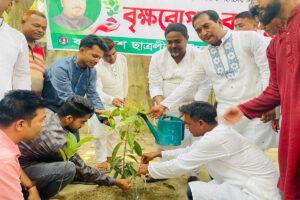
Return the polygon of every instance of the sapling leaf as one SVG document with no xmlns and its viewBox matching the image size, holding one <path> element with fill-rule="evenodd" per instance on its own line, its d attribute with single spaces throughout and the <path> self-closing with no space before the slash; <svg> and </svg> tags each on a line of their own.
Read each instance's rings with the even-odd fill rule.
<svg viewBox="0 0 300 200">
<path fill-rule="evenodd" d="M 140 118 L 136 118 L 135 122 L 134 120 L 135 129 L 138 130 L 140 129 L 142 124 L 141 123 L 139 119 Z"/>
<path fill-rule="evenodd" d="M 65 150 L 65 154 L 66 154 L 68 161 L 78 150 L 78 149 L 74 147 L 70 148 L 66 148 Z"/>
<path fill-rule="evenodd" d="M 87 137 L 86 137 L 80 140 L 74 147 L 77 148 L 84 144 L 84 143 L 88 142 L 93 139 L 95 138 L 91 136 Z"/>
<path fill-rule="evenodd" d="M 134 121 L 136 117 L 135 116 L 131 116 L 129 117 L 128 117 L 124 120 L 121 122 L 127 123 L 134 122 Z"/>
<path fill-rule="evenodd" d="M 124 169 L 124 170 L 122 178 L 125 179 L 131 176 L 131 173 L 129 169 Z"/>
<path fill-rule="evenodd" d="M 132 155 L 128 155 L 128 157 L 133 158 L 131 159 L 135 160 L 136 163 L 138 163 L 137 159 Z"/>
<path fill-rule="evenodd" d="M 73 143 L 71 139 L 68 137 L 66 138 L 67 142 L 67 148 L 72 148 Z"/>
<path fill-rule="evenodd" d="M 122 159 L 122 157 L 121 156 L 117 157 L 114 161 L 111 162 L 110 167 L 110 172 L 116 167 L 117 163 L 119 163 Z"/>
<path fill-rule="evenodd" d="M 131 163 L 126 163 L 126 165 L 132 176 L 134 176 L 137 172 L 133 167 L 133 163 L 129 162 Z"/>
<path fill-rule="evenodd" d="M 116 126 L 115 121 L 114 119 L 110 118 L 108 118 L 108 122 L 109 122 L 111 128 L 115 129 Z"/>
<path fill-rule="evenodd" d="M 126 132 L 127 131 L 124 131 L 120 130 L 119 133 L 122 141 L 124 139 Z"/>
<path fill-rule="evenodd" d="M 137 154 L 137 155 L 142 156 L 142 149 L 140 145 L 137 141 L 134 141 L 134 149 Z"/>
<path fill-rule="evenodd" d="M 121 142 L 117 144 L 113 150 L 111 159 L 113 162 L 119 149 L 121 144 L 123 143 Z"/>
<path fill-rule="evenodd" d="M 127 137 L 128 141 L 128 145 L 129 144 L 131 149 L 133 150 L 134 146 L 134 137 L 132 133 L 128 133 Z"/>
<path fill-rule="evenodd" d="M 62 156 L 65 163 L 67 162 L 67 159 L 64 151 L 60 148 L 59 149 L 59 150 Z"/>
<path fill-rule="evenodd" d="M 69 132 L 68 134 L 68 138 L 72 140 L 71 141 L 70 147 L 72 147 L 76 145 L 77 144 L 77 140 L 75 135 Z"/>
<path fill-rule="evenodd" d="M 115 171 L 115 173 L 113 177 L 114 178 L 116 179 L 118 177 L 119 173 L 118 171 Z"/>
<path fill-rule="evenodd" d="M 120 114 L 120 110 L 121 109 L 117 108 L 113 110 L 112 113 L 113 116 L 119 116 Z"/>
</svg>

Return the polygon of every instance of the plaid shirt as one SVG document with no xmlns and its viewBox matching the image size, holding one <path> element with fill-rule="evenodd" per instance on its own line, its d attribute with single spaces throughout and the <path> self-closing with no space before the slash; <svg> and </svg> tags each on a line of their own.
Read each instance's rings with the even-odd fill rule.
<svg viewBox="0 0 300 200">
<path fill-rule="evenodd" d="M 59 118 L 57 114 L 46 108 L 46 116 L 45 120 L 46 126 L 43 127 L 41 132 L 37 138 L 33 140 L 27 141 L 23 141 L 18 144 L 21 154 L 19 159 L 20 165 L 24 168 L 42 162 L 48 163 L 53 162 L 57 162 L 64 161 L 60 153 L 59 148 L 64 150 L 67 145 L 67 140 L 66 140 L 68 133 L 63 127 Z M 115 185 L 116 181 L 115 179 L 99 172 L 98 170 L 87 165 L 76 152 L 73 157 L 69 160 L 76 165 L 76 177 L 81 181 L 91 182 L 95 183 L 99 185 L 106 185 L 108 186 Z"/>
</svg>

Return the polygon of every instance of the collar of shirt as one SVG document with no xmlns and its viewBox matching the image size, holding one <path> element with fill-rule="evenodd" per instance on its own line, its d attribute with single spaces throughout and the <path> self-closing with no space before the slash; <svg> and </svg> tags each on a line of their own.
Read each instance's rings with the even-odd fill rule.
<svg viewBox="0 0 300 200">
<path fill-rule="evenodd" d="M 21 154 L 17 145 L 18 144 L 15 144 L 1 129 L 0 131 L 0 138 L 1 142 L 5 143 L 8 149 L 16 155 L 17 155 L 18 158 Z"/>
<path fill-rule="evenodd" d="M 225 41 L 230 37 L 231 33 L 231 31 L 227 30 L 225 36 L 221 39 L 222 43 L 221 42 L 220 47 L 223 43 L 224 44 Z M 218 46 L 208 45 L 211 46 L 216 47 Z"/>
<path fill-rule="evenodd" d="M 74 56 L 72 59 L 73 65 L 75 68 L 76 69 L 80 71 L 81 72 L 85 71 L 88 67 L 84 68 L 80 68 L 77 63 L 76 61 L 77 57 L 78 56 Z"/>
</svg>

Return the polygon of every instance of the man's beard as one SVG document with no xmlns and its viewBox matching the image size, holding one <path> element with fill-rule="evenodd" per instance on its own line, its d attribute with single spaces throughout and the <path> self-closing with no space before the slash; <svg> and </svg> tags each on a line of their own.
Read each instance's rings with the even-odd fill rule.
<svg viewBox="0 0 300 200">
<path fill-rule="evenodd" d="M 249 11 L 253 17 L 258 17 L 258 19 L 262 24 L 267 25 L 277 16 L 281 8 L 281 4 L 279 0 L 273 0 L 273 2 L 265 7 L 251 7 Z M 261 13 L 259 11 L 260 9 L 264 11 L 265 12 Z"/>
</svg>

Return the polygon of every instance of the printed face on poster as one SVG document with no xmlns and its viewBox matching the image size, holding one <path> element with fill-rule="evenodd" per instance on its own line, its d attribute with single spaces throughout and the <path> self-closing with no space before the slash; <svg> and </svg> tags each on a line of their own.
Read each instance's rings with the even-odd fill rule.
<svg viewBox="0 0 300 200">
<path fill-rule="evenodd" d="M 198 11 L 212 9 L 218 12 L 223 22 L 224 29 L 234 29 L 234 17 L 237 13 L 248 10 L 250 0 L 173 0 L 171 4 L 169 0 L 71 0 L 46 0 L 48 24 L 49 23 L 47 32 L 48 44 L 48 49 L 71 50 L 77 50 L 81 39 L 88 34 L 95 34 L 99 36 L 109 36 L 117 43 L 117 51 L 130 54 L 150 55 L 161 49 L 165 48 L 166 44 L 164 33 L 166 26 L 170 23 L 178 22 L 186 25 L 189 33 L 189 43 L 198 46 L 206 46 L 198 37 L 192 26 L 192 18 Z"/>
</svg>

